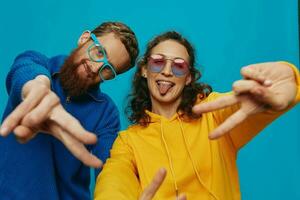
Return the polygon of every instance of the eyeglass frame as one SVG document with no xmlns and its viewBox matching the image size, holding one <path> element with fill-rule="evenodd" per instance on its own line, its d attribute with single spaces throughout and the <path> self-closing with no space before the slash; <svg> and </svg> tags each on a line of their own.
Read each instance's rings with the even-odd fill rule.
<svg viewBox="0 0 300 200">
<path fill-rule="evenodd" d="M 153 73 L 160 73 L 166 66 L 164 65 L 160 71 L 153 71 L 151 70 L 148 62 L 150 61 L 148 60 L 152 58 L 150 57 L 153 55 L 158 55 L 163 57 L 163 59 L 167 61 L 167 60 L 172 61 L 173 64 L 174 62 L 174 60 L 179 59 L 184 61 L 187 65 L 188 71 L 185 73 L 180 75 L 176 75 L 176 73 L 174 73 L 173 68 L 172 66 L 171 69 L 171 70 L 173 74 L 177 77 L 182 77 L 184 76 L 190 72 L 190 66 L 186 60 L 182 58 L 170 58 L 167 56 L 163 54 L 149 54 L 151 55 L 149 55 L 146 57 L 147 61 L 147 68 Z"/>
<path fill-rule="evenodd" d="M 104 47 L 101 44 L 97 38 L 94 33 L 90 33 L 90 36 L 93 41 L 93 45 L 92 43 L 87 49 L 87 53 L 89 57 L 90 60 L 94 62 L 101 62 L 103 63 L 99 70 L 98 74 L 103 82 L 107 80 L 111 80 L 117 77 L 117 73 L 114 66 L 110 64 L 107 58 L 106 52 Z M 90 53 L 91 50 L 95 45 L 103 55 L 103 58 L 98 60 L 93 59 Z M 112 78 L 106 79 L 103 77 L 101 73 L 102 71 L 105 67 L 109 67 L 113 74 Z"/>
</svg>

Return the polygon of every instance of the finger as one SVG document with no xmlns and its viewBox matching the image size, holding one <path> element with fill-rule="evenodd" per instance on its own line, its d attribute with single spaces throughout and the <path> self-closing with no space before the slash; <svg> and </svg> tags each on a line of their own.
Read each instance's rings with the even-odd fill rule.
<svg viewBox="0 0 300 200">
<path fill-rule="evenodd" d="M 209 102 L 201 103 L 193 107 L 193 112 L 197 114 L 199 114 L 213 111 L 227 107 L 235 104 L 238 103 L 238 100 L 235 95 L 228 95 L 219 98 L 213 101 Z"/>
<path fill-rule="evenodd" d="M 3 123 L 0 130 L 0 134 L 3 136 L 7 136 L 20 122 L 24 116 L 38 104 L 45 95 L 47 93 L 42 87 L 35 90 L 31 90 L 24 100 L 24 101 L 20 103 L 12 113 L 6 117 L 6 118 Z"/>
<path fill-rule="evenodd" d="M 65 146 L 74 156 L 85 164 L 85 165 L 96 168 L 100 168 L 103 164 L 102 161 L 88 151 L 83 144 L 71 135 L 67 133 L 60 127 L 54 123 L 49 123 L 48 126 L 51 132 L 55 132 L 54 136 L 60 140 Z"/>
<path fill-rule="evenodd" d="M 28 142 L 29 140 L 23 138 L 15 137 L 17 141 L 21 144 L 24 144 Z"/>
<path fill-rule="evenodd" d="M 92 133 L 87 131 L 81 126 L 80 122 L 66 111 L 64 109 L 61 105 L 56 107 L 53 111 L 50 116 L 50 120 L 54 121 L 54 122 L 58 125 L 66 132 L 72 135 L 80 141 L 85 144 L 93 144 L 97 142 L 97 138 L 95 134 Z"/>
<path fill-rule="evenodd" d="M 162 168 L 158 170 L 150 184 L 143 192 L 141 197 L 140 200 L 150 200 L 152 199 L 159 188 L 164 180 L 166 176 L 166 170 L 163 168 Z"/>
<path fill-rule="evenodd" d="M 233 91 L 237 94 L 241 94 L 246 93 L 251 94 L 251 98 L 252 97 L 259 102 L 263 103 L 267 105 L 268 105 L 276 110 L 281 110 L 287 106 L 288 102 L 289 101 L 285 101 L 285 98 L 280 94 L 276 94 L 272 91 L 272 87 L 266 87 L 261 85 L 255 81 L 251 80 L 238 80 L 240 81 L 236 81 L 233 85 Z"/>
<path fill-rule="evenodd" d="M 258 96 L 263 95 L 263 94 L 267 88 L 263 86 L 256 81 L 252 80 L 237 80 L 239 81 L 235 81 L 233 85 L 233 90 L 236 94 L 249 93 L 253 94 Z"/>
<path fill-rule="evenodd" d="M 253 87 L 249 92 L 254 96 L 251 97 L 253 97 L 260 102 L 264 102 L 266 98 L 267 99 L 269 97 L 270 93 L 270 91 L 266 88 L 262 86 L 255 86 L 257 87 Z"/>
<path fill-rule="evenodd" d="M 257 81 L 251 80 L 238 80 L 233 83 L 232 88 L 236 95 L 237 94 L 246 93 L 250 92 L 250 90 L 260 85 Z"/>
<path fill-rule="evenodd" d="M 17 137 L 27 139 L 25 138 L 29 138 L 35 134 L 35 131 L 32 129 L 22 125 L 20 125 L 16 127 L 13 131 Z"/>
<path fill-rule="evenodd" d="M 267 78 L 260 70 L 260 68 L 259 64 L 254 64 L 256 65 L 251 65 L 244 67 L 241 69 L 241 73 L 245 79 L 249 79 L 254 80 L 262 84 L 263 85 L 267 86 L 271 86 L 272 85 L 272 81 L 268 79 Z"/>
<path fill-rule="evenodd" d="M 289 104 L 289 102 L 286 98 L 286 96 L 279 93 L 279 95 L 277 92 L 277 94 L 268 89 L 260 87 L 256 87 L 258 88 L 254 88 L 251 92 L 254 96 L 253 97 L 258 101 L 262 103 L 267 107 L 271 108 L 278 111 L 285 109 Z"/>
<path fill-rule="evenodd" d="M 216 139 L 222 136 L 227 133 L 232 129 L 235 127 L 247 118 L 248 114 L 247 114 L 241 110 L 239 110 L 233 114 L 228 118 L 220 125 L 214 130 L 209 134 L 209 138 L 212 139 Z"/>
<path fill-rule="evenodd" d="M 15 135 L 18 142 L 22 143 L 22 144 L 27 142 L 33 138 L 35 137 L 36 133 L 37 132 L 25 126 L 20 125 L 16 127 L 13 131 Z"/>
<path fill-rule="evenodd" d="M 29 127 L 35 127 L 42 123 L 43 121 L 47 120 L 53 108 L 59 104 L 59 98 L 52 92 L 51 92 L 47 94 L 37 106 L 26 115 L 24 117 L 22 121 L 21 122 L 22 125 Z"/>
<path fill-rule="evenodd" d="M 187 198 L 185 194 L 180 194 L 178 198 L 178 200 L 187 200 Z M 176 198 L 176 200 L 177 200 L 177 199 Z"/>
</svg>

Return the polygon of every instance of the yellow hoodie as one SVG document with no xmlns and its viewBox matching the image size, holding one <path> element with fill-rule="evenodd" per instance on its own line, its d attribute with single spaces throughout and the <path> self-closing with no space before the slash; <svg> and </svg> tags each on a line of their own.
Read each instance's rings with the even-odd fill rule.
<svg viewBox="0 0 300 200">
<path fill-rule="evenodd" d="M 135 125 L 130 127 L 126 130 L 121 132 L 115 142 L 111 151 L 111 157 L 107 160 L 102 172 L 98 177 L 95 192 L 95 200 L 136 200 L 143 189 L 148 186 L 157 170 L 162 167 L 166 168 L 168 173 L 163 183 L 153 199 L 171 200 L 175 200 L 178 193 L 185 193 L 188 200 L 237 200 L 241 199 L 236 161 L 237 153 L 240 148 L 248 142 L 267 125 L 284 112 L 267 112 L 254 115 L 243 122 L 224 136 L 216 140 L 209 140 L 208 134 L 239 108 L 238 106 L 232 106 L 227 108 L 204 114 L 198 120 L 186 121 L 178 114 L 169 119 L 151 112 L 147 111 L 151 119 L 151 123 L 146 127 Z M 292 65 L 295 72 L 298 88 L 297 95 L 291 107 L 300 101 L 300 79 L 298 70 Z M 225 94 L 215 93 L 211 93 L 203 102 L 211 101 Z"/>
</svg>

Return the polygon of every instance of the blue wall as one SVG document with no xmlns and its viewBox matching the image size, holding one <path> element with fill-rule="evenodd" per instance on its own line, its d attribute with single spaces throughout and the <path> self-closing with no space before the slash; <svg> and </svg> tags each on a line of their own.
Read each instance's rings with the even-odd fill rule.
<svg viewBox="0 0 300 200">
<path fill-rule="evenodd" d="M 7 99 L 5 88 L 5 77 L 14 58 L 19 53 L 28 49 L 38 50 L 49 56 L 63 53 L 67 54 L 75 47 L 78 38 L 83 30 L 94 28 L 97 24 L 107 20 L 118 20 L 129 24 L 137 34 L 143 51 L 146 42 L 154 35 L 170 29 L 175 29 L 187 36 L 195 45 L 198 53 L 198 65 L 203 73 L 203 81 L 210 83 L 216 91 L 229 91 L 233 81 L 240 78 L 239 71 L 240 67 L 251 63 L 276 60 L 287 60 L 299 66 L 298 47 L 297 0 L 261 0 L 193 1 L 189 0 L 181 1 L 176 0 L 158 1 L 123 1 L 119 0 L 111 1 L 98 1 L 94 0 L 76 1 L 69 1 L 53 0 L 49 1 L 31 0 L 27 1 L 8 1 L 1 3 L 0 12 L 0 95 L 0 113 L 2 113 Z M 242 195 L 244 200 L 287 199 L 300 199 L 299 185 L 300 175 L 300 135 L 299 114 L 300 106 L 283 116 L 264 131 L 242 150 L 238 158 Z M 128 124 L 123 113 L 124 107 L 124 100 L 130 89 L 130 81 L 133 73 L 133 69 L 130 72 L 102 85 L 103 89 L 116 101 L 122 114 L 122 127 L 126 128 Z"/>
</svg>

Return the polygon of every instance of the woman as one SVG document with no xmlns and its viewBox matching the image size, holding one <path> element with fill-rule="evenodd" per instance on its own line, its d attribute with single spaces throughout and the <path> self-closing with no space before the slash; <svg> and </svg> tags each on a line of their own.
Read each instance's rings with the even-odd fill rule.
<svg viewBox="0 0 300 200">
<path fill-rule="evenodd" d="M 129 119 L 135 124 L 120 133 L 111 151 L 111 158 L 107 160 L 103 170 L 98 178 L 95 193 L 95 199 L 150 199 L 155 194 L 154 199 L 175 199 L 181 192 L 186 195 L 181 199 L 203 199 L 230 200 L 241 199 L 236 162 L 237 151 L 268 124 L 299 100 L 299 73 L 296 68 L 287 63 L 271 63 L 257 64 L 243 69 L 242 73 L 246 79 L 235 82 L 234 87 L 235 93 L 220 94 L 212 92 L 208 85 L 195 82 L 200 78 L 200 74 L 195 67 L 194 49 L 189 42 L 176 32 L 168 32 L 154 38 L 148 45 L 144 55 L 138 64 L 138 69 L 134 76 L 132 97 L 129 108 L 131 112 Z M 271 112 L 265 109 L 277 110 L 282 112 Z M 157 171 L 159 169 L 154 181 L 150 182 Z M 167 174 L 159 168 L 166 168 Z M 214 141 L 209 138 L 218 138 Z"/>
</svg>

